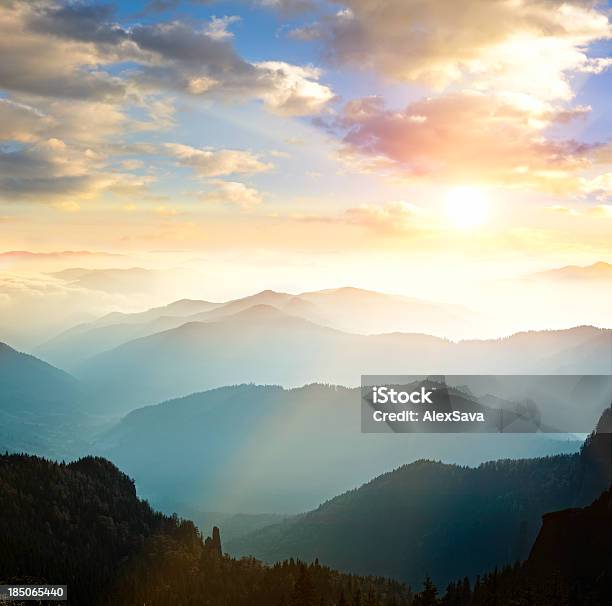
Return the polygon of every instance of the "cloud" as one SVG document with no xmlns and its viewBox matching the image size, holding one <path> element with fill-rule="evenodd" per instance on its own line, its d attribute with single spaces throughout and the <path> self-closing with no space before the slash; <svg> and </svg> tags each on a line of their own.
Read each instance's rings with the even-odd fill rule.
<svg viewBox="0 0 612 606">
<path fill-rule="evenodd" d="M 38 202 L 54 202 L 60 204 L 60 208 L 67 210 L 78 210 L 75 201 L 92 199 L 104 191 L 111 191 L 119 195 L 141 192 L 146 188 L 148 179 L 128 174 L 107 170 L 104 157 L 97 154 L 91 150 L 71 146 L 60 140 L 52 138 L 30 145 L 13 148 L 0 148 L 0 199 L 7 202 L 22 200 Z"/>
<path fill-rule="evenodd" d="M 272 169 L 272 164 L 262 162 L 258 157 L 249 151 L 225 149 L 217 150 L 209 148 L 198 148 L 176 143 L 167 143 L 164 147 L 179 165 L 192 168 L 200 177 L 212 177 L 227 176 L 233 174 L 249 174 L 265 172 Z"/>
<path fill-rule="evenodd" d="M 612 218 L 612 204 L 599 204 L 597 205 L 584 207 L 580 208 L 570 207 L 562 205 L 555 205 L 544 207 L 547 211 L 572 217 L 585 216 L 593 217 L 597 219 L 602 218 Z"/>
<path fill-rule="evenodd" d="M 414 234 L 419 233 L 424 233 L 431 222 L 429 215 L 423 207 L 403 200 L 399 200 L 378 204 L 364 204 L 344 210 L 340 215 L 310 215 L 297 217 L 298 221 L 306 223 L 330 223 L 359 226 L 380 234 L 389 235 L 404 235 L 409 232 Z"/>
<path fill-rule="evenodd" d="M 592 208 L 592 214 L 597 215 L 595 216 L 602 217 L 612 219 L 612 204 L 601 204 Z"/>
<path fill-rule="evenodd" d="M 0 139 L 18 141 L 35 141 L 44 139 L 55 138 L 88 147 L 97 147 L 109 139 L 131 131 L 139 131 L 151 126 L 153 119 L 152 115 L 150 121 L 130 119 L 119 105 L 87 100 L 47 99 L 21 95 L 13 99 L 0 100 L 0 114 L 6 117 L 0 128 Z M 156 125 L 161 129 L 164 125 L 161 119 Z M 150 109 L 155 111 L 155 103 Z"/>
<path fill-rule="evenodd" d="M 163 12 L 175 9 L 180 5 L 182 0 L 149 0 L 146 4 L 144 14 L 155 13 Z"/>
<path fill-rule="evenodd" d="M 577 209 L 562 205 L 553 205 L 545 207 L 547 211 L 563 215 L 576 216 L 580 215 L 580 213 Z"/>
<path fill-rule="evenodd" d="M 182 96 L 240 103 L 257 101 L 274 114 L 301 115 L 321 112 L 333 97 L 331 89 L 319 82 L 320 71 L 310 66 L 302 67 L 283 62 L 250 63 L 239 55 L 233 45 L 229 27 L 239 19 L 234 16 L 214 17 L 196 26 L 175 20 L 152 23 L 138 23 L 128 26 L 119 22 L 113 5 L 39 0 L 32 2 L 9 2 L 0 4 L 0 141 L 8 143 L 0 148 L 0 182 L 3 200 L 49 201 L 65 209 L 77 209 L 78 198 L 89 199 L 108 191 L 125 197 L 147 188 L 146 178 L 128 173 L 143 168 L 128 161 L 135 155 L 148 152 L 133 142 L 134 155 L 123 142 L 129 135 L 172 128 L 175 124 L 175 105 Z M 234 150 L 209 150 L 175 146 L 167 148 L 181 165 L 190 166 L 200 175 L 210 177 L 261 172 L 272 167 L 251 153 Z"/>
<path fill-rule="evenodd" d="M 242 19 L 238 16 L 228 16 L 220 17 L 212 16 L 210 21 L 205 31 L 208 36 L 214 39 L 220 40 L 233 37 L 233 33 L 228 30 L 228 27 L 232 24 L 240 21 Z"/>
<path fill-rule="evenodd" d="M 363 226 L 374 231 L 388 233 L 412 231 L 419 231 L 425 214 L 423 209 L 417 205 L 404 201 L 394 201 L 382 204 L 367 204 L 347 209 L 342 216 L 342 221 L 350 224 Z"/>
<path fill-rule="evenodd" d="M 301 67 L 278 61 L 268 61 L 254 64 L 259 73 L 258 79 L 265 84 L 261 94 L 265 106 L 274 112 L 285 115 L 304 115 L 320 113 L 335 96 L 330 88 L 318 82 L 321 73 L 319 69 L 312 67 Z"/>
<path fill-rule="evenodd" d="M 134 79 L 143 87 L 156 89 L 163 88 L 198 96 L 204 94 L 237 100 L 247 98 L 261 100 L 270 111 L 284 115 L 304 115 L 320 113 L 334 97 L 332 90 L 318 81 L 322 72 L 311 66 L 298 66 L 280 61 L 266 61 L 252 64 L 239 57 L 225 36 L 219 36 L 219 32 L 197 31 L 182 23 L 172 22 L 133 28 L 131 36 L 141 50 L 154 53 L 153 59 L 148 65 L 141 65 L 134 75 Z"/>
<path fill-rule="evenodd" d="M 115 12 L 114 6 L 109 4 L 61 3 L 47 2 L 38 4 L 41 8 L 32 12 L 27 20 L 31 30 L 43 34 L 49 34 L 62 38 L 72 39 L 90 43 L 116 45 L 128 40 L 129 34 L 119 25 L 110 21 Z"/>
<path fill-rule="evenodd" d="M 503 89 L 521 92 L 545 99 L 572 97 L 568 74 L 572 72 L 597 72 L 609 65 L 609 59 L 590 59 L 584 49 L 592 42 L 611 37 L 611 27 L 602 3 L 578 0 L 463 0 L 452 2 L 445 0 L 389 0 L 382 3 L 369 0 L 342 0 L 343 7 L 334 14 L 326 13 L 314 24 L 294 30 L 293 36 L 309 39 L 318 38 L 323 42 L 329 59 L 337 63 L 371 70 L 396 80 L 421 82 L 439 87 L 461 80 L 470 80 L 473 86 L 482 90 Z"/>
<path fill-rule="evenodd" d="M 91 44 L 83 43 L 82 37 L 68 37 L 68 33 L 73 32 L 76 36 L 75 18 L 70 19 L 62 26 L 61 16 L 56 14 L 56 27 L 46 34 L 41 31 L 42 23 L 36 19 L 55 6 L 48 3 L 11 2 L 0 7 L 0 55 L 3 59 L 0 63 L 0 88 L 14 92 L 60 98 L 107 100 L 118 100 L 126 95 L 126 83 L 99 68 L 111 58 L 106 58 Z M 91 15 L 83 15 L 82 20 L 91 29 Z M 95 32 L 89 31 L 90 35 L 100 37 Z M 58 31 L 61 26 L 64 31 Z"/>
<path fill-rule="evenodd" d="M 200 200 L 207 203 L 216 204 L 222 204 L 238 206 L 244 209 L 252 208 L 262 202 L 262 198 L 260 193 L 256 189 L 239 182 L 217 180 L 212 182 L 216 188 L 199 196 Z"/>
<path fill-rule="evenodd" d="M 328 87 L 319 83 L 320 72 L 314 68 L 273 61 L 254 64 L 243 59 L 233 47 L 228 26 L 238 20 L 236 16 L 214 17 L 200 29 L 179 21 L 169 21 L 125 27 L 113 21 L 114 10 L 110 5 L 68 4 L 41 1 L 34 3 L 12 3 L 0 10 L 0 88 L 16 93 L 58 98 L 84 99 L 115 103 L 144 102 L 147 95 L 174 92 L 195 96 L 205 95 L 238 101 L 259 100 L 272 111 L 292 115 L 301 115 L 321 111 L 334 95 Z"/>
<path fill-rule="evenodd" d="M 254 3 L 262 7 L 276 10 L 291 16 L 293 16 L 299 13 L 314 9 L 316 5 L 315 0 L 253 0 Z"/>
<path fill-rule="evenodd" d="M 193 5 L 205 5 L 214 3 L 216 0 L 149 0 L 146 4 L 143 15 L 159 13 L 177 9 L 181 4 L 186 2 Z"/>
<path fill-rule="evenodd" d="M 583 116 L 583 108 L 577 108 L 571 117 L 567 111 L 559 113 L 547 104 L 523 103 L 525 99 L 468 91 L 414 101 L 400 111 L 388 109 L 380 98 L 365 98 L 348 103 L 332 127 L 342 134 L 343 154 L 348 161 L 370 159 L 378 166 L 394 170 L 399 176 L 458 182 L 482 182 L 539 188 L 549 191 L 576 191 L 580 186 L 576 173 L 590 166 L 591 154 L 599 147 L 570 140 L 546 138 L 543 133 L 545 126 Z"/>
<path fill-rule="evenodd" d="M 600 201 L 604 201 L 612 199 L 612 172 L 601 174 L 592 178 L 585 178 L 581 180 L 581 188 L 583 193 L 588 196 L 591 196 Z"/>
<path fill-rule="evenodd" d="M 9 99 L 0 99 L 0 140 L 9 140 L 23 142 L 27 142 L 34 141 L 51 128 L 54 122 L 52 118 L 33 107 L 26 104 L 15 102 Z"/>
<path fill-rule="evenodd" d="M 69 259 L 67 253 L 51 254 L 47 260 L 41 255 L 30 259 L 25 267 L 11 268 L 0 273 L 0 333 L 12 344 L 29 350 L 69 327 L 119 309 L 138 310 L 152 305 L 152 300 L 161 304 L 174 289 L 179 290 L 177 283 L 182 279 L 183 293 L 189 285 L 182 271 L 180 278 L 176 278 L 176 269 L 171 279 L 162 272 L 152 272 L 133 280 L 113 280 L 113 288 L 97 288 L 95 284 L 89 287 L 62 279 L 58 276 L 40 274 L 41 269 L 50 270 L 66 269 Z M 86 254 L 74 253 L 74 258 L 81 263 L 86 263 L 85 267 L 91 267 Z M 100 265 L 102 274 L 109 272 L 102 263 L 103 257 L 94 265 Z M 191 282 L 195 283 L 191 272 Z"/>
</svg>

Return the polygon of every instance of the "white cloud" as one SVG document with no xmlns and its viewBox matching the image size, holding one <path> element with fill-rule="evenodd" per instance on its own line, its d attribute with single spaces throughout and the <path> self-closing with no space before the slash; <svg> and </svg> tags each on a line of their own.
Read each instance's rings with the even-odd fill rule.
<svg viewBox="0 0 612 606">
<path fill-rule="evenodd" d="M 212 182 L 215 188 L 200 195 L 200 200 L 207 203 L 216 204 L 226 204 L 238 206 L 244 209 L 248 209 L 261 203 L 262 199 L 261 195 L 256 189 L 239 182 L 217 180 Z"/>
<path fill-rule="evenodd" d="M 304 115 L 320 113 L 334 97 L 334 93 L 329 87 L 318 82 L 321 74 L 319 69 L 312 67 L 302 67 L 278 61 L 268 61 L 254 64 L 260 74 L 259 79 L 267 84 L 263 88 L 261 95 L 265 106 L 274 112 L 285 115 Z"/>
<path fill-rule="evenodd" d="M 612 172 L 608 172 L 592 178 L 584 178 L 581 180 L 582 192 L 587 195 L 592 196 L 596 199 L 602 201 L 612 199 Z"/>
<path fill-rule="evenodd" d="M 248 151 L 227 149 L 215 150 L 211 148 L 196 148 L 191 146 L 175 143 L 164 144 L 165 149 L 174 157 L 179 165 L 192 168 L 200 177 L 212 177 L 227 176 L 233 174 L 249 174 L 265 172 L 271 169 L 273 165 L 261 161 L 258 156 Z"/>
<path fill-rule="evenodd" d="M 596 206 L 592 208 L 592 213 L 600 217 L 612 219 L 612 204 L 601 204 Z"/>
<path fill-rule="evenodd" d="M 389 0 L 383 3 L 369 0 L 343 0 L 344 9 L 334 15 L 324 14 L 316 24 L 301 28 L 292 35 L 309 39 L 320 38 L 326 46 L 328 56 L 337 62 L 371 70 L 396 80 L 419 81 L 439 88 L 460 80 L 482 90 L 507 90 L 524 93 L 542 99 L 567 99 L 572 97 L 569 75 L 574 72 L 599 72 L 610 64 L 610 59 L 589 58 L 585 49 L 592 42 L 612 37 L 612 29 L 602 4 L 577 0 L 431 0 Z"/>
<path fill-rule="evenodd" d="M 238 22 L 242 19 L 238 16 L 229 16 L 219 17 L 213 16 L 210 21 L 205 31 L 207 35 L 214 39 L 220 40 L 233 37 L 233 34 L 227 28 L 232 24 Z"/>
</svg>

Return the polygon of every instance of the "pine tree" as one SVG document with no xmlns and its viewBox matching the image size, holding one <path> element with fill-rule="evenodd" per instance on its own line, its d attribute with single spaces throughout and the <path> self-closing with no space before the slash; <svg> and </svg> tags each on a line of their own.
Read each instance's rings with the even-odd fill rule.
<svg viewBox="0 0 612 606">
<path fill-rule="evenodd" d="M 415 606 L 435 606 L 438 604 L 437 595 L 438 592 L 429 575 L 425 578 L 423 586 L 423 590 L 415 596 L 414 602 Z"/>
<path fill-rule="evenodd" d="M 291 606 L 314 606 L 315 594 L 311 578 L 307 568 L 304 564 L 300 564 L 298 576 L 294 588 L 293 596 L 291 602 Z"/>
</svg>

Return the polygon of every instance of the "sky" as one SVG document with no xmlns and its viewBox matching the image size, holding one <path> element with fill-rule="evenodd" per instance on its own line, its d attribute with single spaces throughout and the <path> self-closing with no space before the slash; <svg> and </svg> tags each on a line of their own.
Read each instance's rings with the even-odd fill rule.
<svg viewBox="0 0 612 606">
<path fill-rule="evenodd" d="M 0 4 L 0 250 L 51 254 L 60 251 L 87 251 L 111 257 L 71 257 L 70 262 L 161 268 L 192 266 L 208 278 L 207 293 L 218 298 L 269 288 L 301 290 L 347 284 L 418 295 L 425 283 L 443 285 L 433 296 L 467 280 L 509 278 L 548 268 L 612 260 L 612 30 L 609 3 L 574 0 L 345 0 L 339 3 L 320 0 L 163 0 L 113 3 L 3 0 Z M 0 261 L 3 272 L 17 272 L 16 256 Z"/>
</svg>

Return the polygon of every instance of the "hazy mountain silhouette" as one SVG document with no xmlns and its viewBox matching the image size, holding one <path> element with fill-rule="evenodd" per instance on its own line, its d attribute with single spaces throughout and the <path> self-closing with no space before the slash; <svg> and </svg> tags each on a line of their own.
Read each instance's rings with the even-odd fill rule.
<svg viewBox="0 0 612 606">
<path fill-rule="evenodd" d="M 572 506 L 585 506 L 610 485 L 611 434 L 602 432 L 604 419 L 612 417 L 610 408 L 602 417 L 597 431 L 587 441 L 579 454 L 524 460 L 499 460 L 471 468 L 420 460 L 378 477 L 357 489 L 332 499 L 309 513 L 260 530 L 229 543 L 226 548 L 235 555 L 252 555 L 270 562 L 282 559 L 289 553 L 306 560 L 315 558 L 340 569 L 360 573 L 364 571 L 398 578 L 416 584 L 429 573 L 438 585 L 466 575 L 473 576 L 491 568 L 526 558 L 540 527 L 540 518 L 544 513 Z"/>
<path fill-rule="evenodd" d="M 301 293 L 298 297 L 315 305 L 319 312 L 306 317 L 311 320 L 331 326 L 347 332 L 366 334 L 373 334 L 391 332 L 416 332 L 451 338 L 457 338 L 475 331 L 478 315 L 460 305 L 443 304 L 404 296 L 392 295 L 350 287 L 341 288 Z"/>
<path fill-rule="evenodd" d="M 318 324 L 357 334 L 369 334 L 399 331 L 424 333 L 457 338 L 478 330 L 477 315 L 460 306 L 434 303 L 417 299 L 352 288 L 341 288 L 331 290 L 310 292 L 296 295 L 268 290 L 249 296 L 222 303 L 213 303 L 205 301 L 179 301 L 166 306 L 132 314 L 111 313 L 93 322 L 82 324 L 66 331 L 38 348 L 35 353 L 55 364 L 71 369 L 83 359 L 119 345 L 135 338 L 147 336 L 166 329 L 176 328 L 187 322 L 210 322 L 220 320 L 258 305 L 267 305 Z"/>
<path fill-rule="evenodd" d="M 197 510 L 252 513 L 268 512 L 295 513 L 315 506 L 323 500 L 406 462 L 424 458 L 474 465 L 496 458 L 513 458 L 576 451 L 579 443 L 541 434 L 488 435 L 456 434 L 450 441 L 445 434 L 407 434 L 394 436 L 361 433 L 360 389 L 314 384 L 289 390 L 276 386 L 243 385 L 220 388 L 132 411 L 96 444 L 96 451 L 114 461 L 136 479 L 142 494 L 167 511 L 174 511 L 178 502 Z"/>
<path fill-rule="evenodd" d="M 504 339 L 452 342 L 427 335 L 398 333 L 368 336 L 352 334 L 325 327 L 283 312 L 271 306 L 257 305 L 214 322 L 189 322 L 178 327 L 134 340 L 84 361 L 74 371 L 76 376 L 91 384 L 100 397 L 103 410 L 125 412 L 138 406 L 211 388 L 246 382 L 294 386 L 312 382 L 358 385 L 362 374 L 403 374 L 560 373 L 608 373 L 612 365 L 612 332 L 587 326 L 567 330 L 520 333 Z"/>
<path fill-rule="evenodd" d="M 0 342 L 0 451 L 24 451 L 63 457 L 83 442 L 75 429 L 85 424 L 86 416 L 82 406 L 85 399 L 83 387 L 70 375 L 30 355 L 19 352 Z"/>
<path fill-rule="evenodd" d="M 612 264 L 600 261 L 587 266 L 582 266 L 570 265 L 555 269 L 534 273 L 530 277 L 542 280 L 582 281 L 608 281 L 612 280 Z"/>
</svg>

